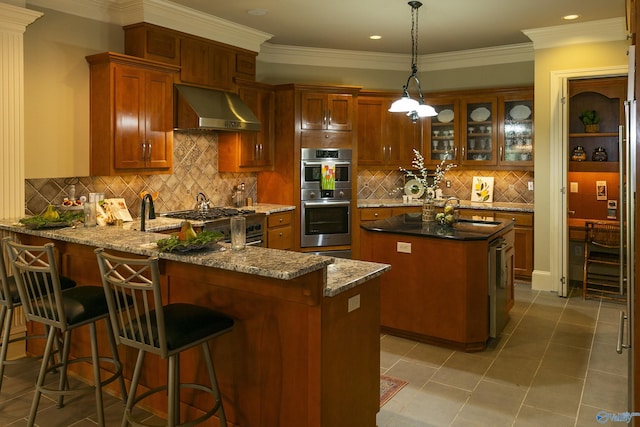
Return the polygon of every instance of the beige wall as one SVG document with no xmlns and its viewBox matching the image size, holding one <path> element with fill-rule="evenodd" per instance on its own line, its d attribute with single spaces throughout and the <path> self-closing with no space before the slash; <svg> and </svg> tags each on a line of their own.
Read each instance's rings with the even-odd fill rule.
<svg viewBox="0 0 640 427">
<path fill-rule="evenodd" d="M 65 14 L 50 10 L 40 9 L 45 14 L 28 28 L 24 36 L 25 78 L 25 172 L 26 179 L 54 177 L 89 176 L 89 68 L 84 56 L 108 50 L 122 52 L 124 47 L 124 35 L 121 27 Z"/>
<path fill-rule="evenodd" d="M 535 148 L 536 152 L 535 167 L 535 215 L 534 258 L 535 262 L 533 283 L 535 288 L 555 290 L 558 283 L 548 283 L 551 266 L 551 248 L 563 236 L 551 235 L 551 217 L 556 214 L 551 212 L 551 197 L 559 197 L 559 189 L 551 189 L 552 177 L 561 174 L 561 170 L 551 170 L 552 144 L 558 144 L 562 141 L 553 141 L 551 135 L 551 114 L 559 114 L 556 101 L 551 99 L 551 73 L 572 70 L 586 70 L 619 66 L 626 66 L 628 42 L 619 41 L 606 43 L 594 43 L 587 45 L 578 45 L 536 50 L 535 55 Z"/>
</svg>

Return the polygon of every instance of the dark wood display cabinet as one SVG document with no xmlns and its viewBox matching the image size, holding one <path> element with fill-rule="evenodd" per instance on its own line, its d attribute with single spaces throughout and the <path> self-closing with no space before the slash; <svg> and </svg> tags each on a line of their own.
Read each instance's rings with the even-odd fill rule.
<svg viewBox="0 0 640 427">
<path fill-rule="evenodd" d="M 627 85 L 627 77 L 614 77 L 608 78 L 569 80 L 569 102 L 568 106 L 569 140 L 568 148 L 569 166 L 569 172 L 617 172 L 619 168 L 619 128 L 624 122 L 624 103 Z M 594 110 L 600 118 L 597 132 L 586 132 L 585 127 L 580 118 L 581 113 L 586 110 Z M 583 147 L 586 159 L 582 161 L 572 160 L 572 155 L 579 146 Z M 606 160 L 594 161 L 593 154 L 600 146 L 606 151 Z"/>
</svg>

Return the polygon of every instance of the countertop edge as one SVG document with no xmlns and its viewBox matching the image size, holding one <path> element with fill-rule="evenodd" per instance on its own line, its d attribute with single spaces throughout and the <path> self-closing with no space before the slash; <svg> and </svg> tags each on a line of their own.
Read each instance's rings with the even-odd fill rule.
<svg viewBox="0 0 640 427">
<path fill-rule="evenodd" d="M 525 203 L 497 202 L 488 203 L 486 202 L 473 202 L 461 199 L 459 209 L 472 209 L 485 210 L 534 213 L 534 205 Z M 357 199 L 357 208 L 395 207 L 420 207 L 423 203 L 423 199 L 413 199 L 406 204 L 400 199 Z M 440 207 L 444 206 L 445 199 L 435 199 L 436 206 Z"/>
<path fill-rule="evenodd" d="M 162 259 L 188 263 L 242 273 L 284 280 L 291 280 L 315 271 L 326 269 L 324 292 L 324 297 L 332 297 L 380 275 L 388 269 L 388 265 L 356 260 L 343 260 L 325 256 L 282 250 L 248 246 L 241 252 L 231 251 L 226 243 L 219 244 L 219 249 L 207 252 L 184 254 L 160 253 L 155 246 L 155 241 L 167 237 L 165 233 L 143 232 L 112 226 L 85 228 L 66 227 L 57 229 L 33 230 L 20 225 L 17 219 L 0 219 L 0 230 L 42 237 L 50 239 L 130 253 L 143 256 L 156 256 Z"/>
</svg>

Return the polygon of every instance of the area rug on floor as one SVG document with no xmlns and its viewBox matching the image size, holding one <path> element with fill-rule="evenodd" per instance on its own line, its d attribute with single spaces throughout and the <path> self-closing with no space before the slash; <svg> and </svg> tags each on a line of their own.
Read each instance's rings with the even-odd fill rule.
<svg viewBox="0 0 640 427">
<path fill-rule="evenodd" d="M 407 384 L 407 381 L 402 380 L 391 377 L 385 375 L 381 375 L 380 380 L 380 408 L 385 404 Z"/>
</svg>

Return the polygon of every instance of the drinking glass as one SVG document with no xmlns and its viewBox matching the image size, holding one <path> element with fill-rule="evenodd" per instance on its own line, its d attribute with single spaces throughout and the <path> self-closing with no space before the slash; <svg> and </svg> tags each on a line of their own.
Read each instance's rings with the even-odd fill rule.
<svg viewBox="0 0 640 427">
<path fill-rule="evenodd" d="M 230 218 L 231 238 L 231 249 L 235 251 L 244 250 L 246 243 L 246 218 L 243 216 L 235 216 Z"/>
</svg>

